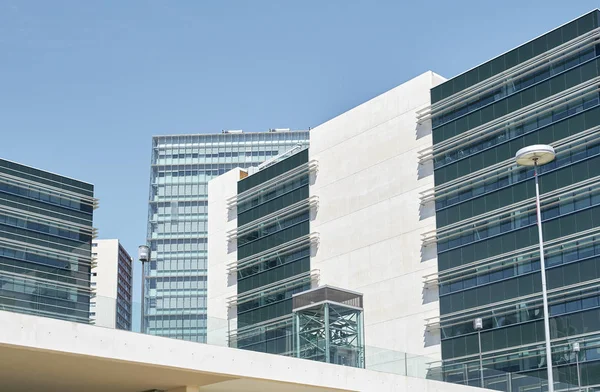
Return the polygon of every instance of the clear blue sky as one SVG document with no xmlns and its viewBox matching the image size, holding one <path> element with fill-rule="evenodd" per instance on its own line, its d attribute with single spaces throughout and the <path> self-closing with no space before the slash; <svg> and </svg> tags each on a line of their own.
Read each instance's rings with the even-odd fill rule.
<svg viewBox="0 0 600 392">
<path fill-rule="evenodd" d="M 449 78 L 599 6 L 597 1 L 508 0 L 428 1 L 328 0 L 162 1 L 0 0 L 0 157 L 94 183 L 100 204 L 93 220 L 101 238 L 119 238 L 134 257 L 139 243 L 145 243 L 151 136 L 157 134 L 218 132 L 222 129 L 264 130 L 275 127 L 305 128 L 315 126 L 429 69 Z"/>
</svg>

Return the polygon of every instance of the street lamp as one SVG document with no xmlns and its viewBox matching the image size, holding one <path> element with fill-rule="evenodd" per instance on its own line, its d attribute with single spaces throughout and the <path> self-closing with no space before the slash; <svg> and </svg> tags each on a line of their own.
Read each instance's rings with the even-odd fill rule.
<svg viewBox="0 0 600 392">
<path fill-rule="evenodd" d="M 483 366 L 482 357 L 481 336 L 481 331 L 483 327 L 483 323 L 482 318 L 476 318 L 473 322 L 473 328 L 477 331 L 478 335 L 479 355 L 479 359 L 480 381 L 480 387 L 482 388 L 486 387 L 484 385 Z"/>
<path fill-rule="evenodd" d="M 536 198 L 537 222 L 539 240 L 540 262 L 542 285 L 545 339 L 548 386 L 548 392 L 554 392 L 551 349 L 549 321 L 549 310 L 548 306 L 546 281 L 542 226 L 541 221 L 541 213 L 538 176 L 538 166 L 551 162 L 555 157 L 555 152 L 552 146 L 546 145 L 532 145 L 518 150 L 515 157 L 517 164 L 523 166 L 534 167 L 534 171 Z"/>
<path fill-rule="evenodd" d="M 138 248 L 138 259 L 142 265 L 142 276 L 141 287 L 142 291 L 141 298 L 141 321 L 140 328 L 142 333 L 145 333 L 144 324 L 145 299 L 145 264 L 150 261 L 150 248 L 145 245 L 140 245 Z"/>
<path fill-rule="evenodd" d="M 578 391 L 582 390 L 581 389 L 581 383 L 580 368 L 579 359 L 580 347 L 580 343 L 575 341 L 572 345 L 572 350 L 575 355 L 576 359 L 576 366 L 578 382 Z"/>
</svg>

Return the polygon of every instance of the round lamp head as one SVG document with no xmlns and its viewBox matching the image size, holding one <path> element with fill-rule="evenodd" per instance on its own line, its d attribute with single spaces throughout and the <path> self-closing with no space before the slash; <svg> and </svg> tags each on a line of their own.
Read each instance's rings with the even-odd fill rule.
<svg viewBox="0 0 600 392">
<path fill-rule="evenodd" d="M 138 248 L 138 258 L 142 263 L 150 261 L 150 249 L 148 246 L 144 245 L 140 245 Z"/>
<path fill-rule="evenodd" d="M 546 145 L 531 145 L 523 148 L 517 151 L 515 158 L 518 165 L 524 166 L 528 166 L 541 165 L 551 162 L 555 157 L 555 152 L 552 146 Z"/>
</svg>

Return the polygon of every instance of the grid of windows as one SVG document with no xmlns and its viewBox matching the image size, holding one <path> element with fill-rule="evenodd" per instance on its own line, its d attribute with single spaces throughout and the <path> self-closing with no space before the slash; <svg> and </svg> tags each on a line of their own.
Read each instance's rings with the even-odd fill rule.
<svg viewBox="0 0 600 392">
<path fill-rule="evenodd" d="M 153 138 L 149 207 L 148 240 L 152 253 L 152 260 L 145 267 L 145 323 L 146 333 L 194 341 L 204 342 L 206 337 L 207 209 L 207 189 L 209 180 L 236 167 L 248 168 L 289 150 L 299 144 L 308 145 L 308 131 L 288 131 L 290 132 L 233 133 L 194 135 L 158 136 Z"/>
<path fill-rule="evenodd" d="M 513 160 L 515 152 L 524 146 L 543 143 L 552 144 L 567 138 L 568 143 L 557 149 L 557 160 L 539 169 L 544 239 L 549 245 L 546 249 L 553 355 L 558 356 L 562 346 L 575 339 L 589 340 L 600 334 L 600 306 L 598 300 L 600 275 L 597 236 L 600 232 L 600 151 L 598 142 L 600 135 L 600 98 L 596 79 L 600 73 L 600 48 L 597 37 L 584 47 L 572 45 L 561 61 L 538 68 L 536 72 L 523 73 L 518 65 L 563 43 L 570 41 L 599 27 L 599 12 L 595 11 L 433 89 L 432 103 L 446 98 L 504 71 L 511 75 L 508 82 L 483 96 L 477 96 L 451 110 L 433 110 L 433 154 L 436 191 L 437 241 L 442 349 L 442 357 L 447 366 L 475 362 L 479 353 L 477 335 L 472 326 L 473 319 L 483 317 L 482 344 L 484 366 L 512 372 L 537 372 L 545 367 L 542 350 L 544 335 L 542 320 L 540 264 L 537 252 L 538 237 L 534 204 L 525 202 L 534 196 L 533 170 L 517 167 Z M 556 382 L 567 382 L 567 373 L 557 370 Z M 598 358 L 591 358 L 583 367 L 594 367 Z M 570 88 L 569 97 L 561 95 Z M 557 369 L 565 364 L 557 360 Z M 479 173 L 489 166 L 491 171 Z M 523 360 L 528 355 L 535 359 Z"/>
<path fill-rule="evenodd" d="M 251 225 L 237 240 L 238 252 L 238 260 L 244 259 L 276 247 L 283 246 L 283 250 L 262 258 L 240 268 L 237 275 L 238 302 L 237 300 L 238 331 L 242 331 L 235 340 L 237 347 L 257 351 L 288 355 L 292 349 L 291 342 L 292 327 L 290 322 L 292 313 L 292 295 L 311 288 L 310 263 L 310 245 L 306 244 L 287 252 L 284 245 L 309 234 L 310 206 L 292 213 L 283 213 L 276 219 L 263 223 L 258 221 L 263 217 L 277 212 L 308 198 L 309 168 L 304 172 L 281 177 L 285 173 L 299 170 L 308 163 L 308 149 L 305 149 L 238 182 L 238 193 L 246 192 L 275 178 L 281 179 L 261 189 L 252 196 L 244 199 L 237 205 L 238 227 Z"/>
<path fill-rule="evenodd" d="M 91 289 L 90 276 L 92 257 L 91 248 L 93 209 L 96 202 L 93 198 L 93 185 L 0 159 L 0 308 L 85 323 L 89 322 Z"/>
</svg>

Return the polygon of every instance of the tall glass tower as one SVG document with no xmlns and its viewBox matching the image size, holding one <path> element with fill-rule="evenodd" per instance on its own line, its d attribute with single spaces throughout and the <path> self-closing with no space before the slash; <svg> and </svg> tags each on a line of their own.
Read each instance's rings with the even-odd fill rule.
<svg viewBox="0 0 600 392">
<path fill-rule="evenodd" d="M 151 263 L 145 263 L 143 274 L 144 284 L 144 314 L 143 333 L 200 342 L 206 341 L 207 287 L 207 219 L 208 181 L 236 167 L 246 168 L 257 165 L 298 145 L 307 146 L 309 141 L 309 131 L 274 130 L 260 133 L 244 133 L 240 131 L 225 131 L 219 134 L 153 136 L 152 150 L 148 226 L 148 241 L 152 254 Z"/>
</svg>

